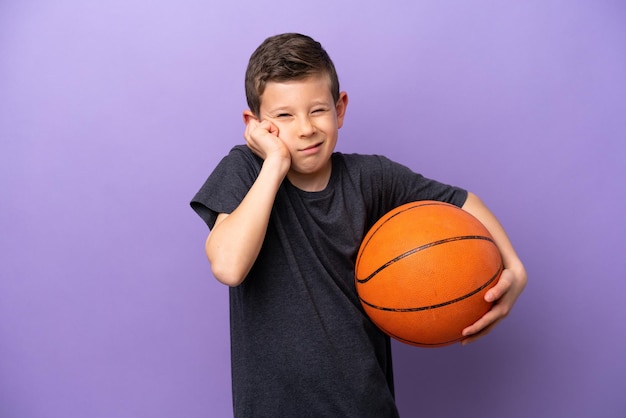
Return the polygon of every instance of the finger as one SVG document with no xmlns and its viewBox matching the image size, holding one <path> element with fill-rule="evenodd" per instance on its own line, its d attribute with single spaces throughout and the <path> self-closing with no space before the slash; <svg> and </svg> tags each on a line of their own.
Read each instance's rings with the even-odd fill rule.
<svg viewBox="0 0 626 418">
<path fill-rule="evenodd" d="M 273 135 L 276 136 L 280 135 L 279 134 L 279 131 L 277 126 L 272 123 L 268 121 L 269 126 L 268 128 L 268 132 Z"/>
<path fill-rule="evenodd" d="M 278 136 L 278 127 L 268 120 L 264 120 L 258 125 L 258 129 L 262 130 L 262 133 L 269 133 L 273 135 L 274 136 Z"/>
<path fill-rule="evenodd" d="M 467 336 L 480 333 L 483 330 L 493 326 L 507 316 L 510 311 L 510 301 L 506 299 L 502 299 L 495 303 L 490 310 L 473 324 L 467 327 L 462 331 L 462 335 Z"/>
<path fill-rule="evenodd" d="M 497 312 L 493 312 L 497 309 L 493 308 L 473 324 L 467 327 L 462 331 L 462 335 L 467 337 L 479 333 L 484 329 L 497 322 L 499 316 Z"/>
<path fill-rule="evenodd" d="M 244 131 L 244 137 L 246 141 L 250 141 L 252 136 L 252 132 L 259 126 L 258 122 L 254 120 L 250 120 L 246 125 L 246 127 Z"/>
<path fill-rule="evenodd" d="M 499 321 L 496 321 L 479 332 L 475 334 L 470 335 L 461 340 L 461 344 L 464 346 L 473 343 L 479 339 L 482 338 L 491 332 L 495 327 Z"/>
<path fill-rule="evenodd" d="M 510 278 L 511 272 L 505 269 L 502 273 L 496 285 L 487 292 L 486 293 L 484 298 L 486 302 L 494 302 L 499 299 L 505 294 L 507 293 L 510 288 L 512 283 Z"/>
<path fill-rule="evenodd" d="M 246 129 L 244 136 L 246 143 L 247 147 L 253 151 L 253 153 L 260 157 L 264 159 L 265 157 L 262 148 L 255 139 L 254 135 L 250 131 L 250 129 Z"/>
</svg>

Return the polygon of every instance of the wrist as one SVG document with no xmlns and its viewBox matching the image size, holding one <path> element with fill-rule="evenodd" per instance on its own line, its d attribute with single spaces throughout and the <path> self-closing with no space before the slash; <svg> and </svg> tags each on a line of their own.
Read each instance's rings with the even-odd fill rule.
<svg viewBox="0 0 626 418">
<path fill-rule="evenodd" d="M 527 280 L 527 273 L 524 265 L 520 262 L 519 261 L 515 263 L 506 263 L 504 264 L 504 268 L 510 271 L 514 276 L 518 280 L 520 280 L 524 282 Z"/>
<path fill-rule="evenodd" d="M 279 174 L 283 179 L 289 170 L 291 162 L 289 157 L 286 158 L 282 156 L 270 155 L 264 160 L 262 168 L 263 169 Z"/>
</svg>

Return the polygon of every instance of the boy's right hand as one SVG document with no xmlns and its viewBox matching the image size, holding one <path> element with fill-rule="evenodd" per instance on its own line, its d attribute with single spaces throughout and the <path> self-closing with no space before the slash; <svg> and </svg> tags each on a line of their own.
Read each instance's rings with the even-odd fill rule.
<svg viewBox="0 0 626 418">
<path fill-rule="evenodd" d="M 266 161 L 275 161 L 280 162 L 281 166 L 286 168 L 287 171 L 290 166 L 291 160 L 289 149 L 279 137 L 279 131 L 277 127 L 268 120 L 259 121 L 255 118 L 247 118 L 246 123 L 246 128 L 244 133 L 244 137 L 246 141 L 246 145 L 257 155 Z"/>
</svg>

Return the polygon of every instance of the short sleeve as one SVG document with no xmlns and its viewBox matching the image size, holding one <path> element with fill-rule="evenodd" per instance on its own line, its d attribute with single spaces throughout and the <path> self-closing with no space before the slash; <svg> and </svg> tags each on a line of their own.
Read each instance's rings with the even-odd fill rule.
<svg viewBox="0 0 626 418">
<path fill-rule="evenodd" d="M 385 157 L 380 156 L 380 161 L 383 168 L 383 177 L 385 184 L 383 188 L 384 191 L 392 202 L 392 206 L 396 206 L 414 201 L 425 200 L 433 200 L 445 202 L 460 207 L 465 203 L 467 196 L 467 191 L 459 187 L 449 185 L 426 177 L 401 164 L 392 161 Z"/>
<path fill-rule="evenodd" d="M 205 222 L 209 228 L 213 227 L 219 213 L 230 213 L 237 208 L 258 176 L 263 161 L 244 145 L 240 145 L 235 147 L 222 159 L 190 202 L 191 207 Z"/>
</svg>

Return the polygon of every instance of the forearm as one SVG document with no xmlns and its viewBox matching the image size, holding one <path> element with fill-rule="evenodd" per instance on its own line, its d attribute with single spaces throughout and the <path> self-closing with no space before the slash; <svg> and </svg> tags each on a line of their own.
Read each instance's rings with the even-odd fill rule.
<svg viewBox="0 0 626 418">
<path fill-rule="evenodd" d="M 462 208 L 481 221 L 491 234 L 502 256 L 503 260 L 504 268 L 515 270 L 521 274 L 525 275 L 524 267 L 503 227 L 495 216 L 474 193 L 469 193 L 466 201 Z"/>
<path fill-rule="evenodd" d="M 504 229 L 493 213 L 488 209 L 476 195 L 470 193 L 467 200 L 462 208 L 470 213 L 482 222 L 491 234 L 502 256 L 504 269 L 497 284 L 485 294 L 485 300 L 493 304 L 492 308 L 481 318 L 473 324 L 464 329 L 463 335 L 467 337 L 465 343 L 472 342 L 488 333 L 496 324 L 508 315 L 527 283 L 527 274 L 524 266 L 513 247 Z"/>
<path fill-rule="evenodd" d="M 286 173 L 285 167 L 278 162 L 265 160 L 258 177 L 238 207 L 230 215 L 221 214 L 208 237 L 206 243 L 206 252 L 215 278 L 226 285 L 236 286 L 242 283 L 255 261 L 263 243 L 271 211 L 277 191 Z"/>
</svg>

